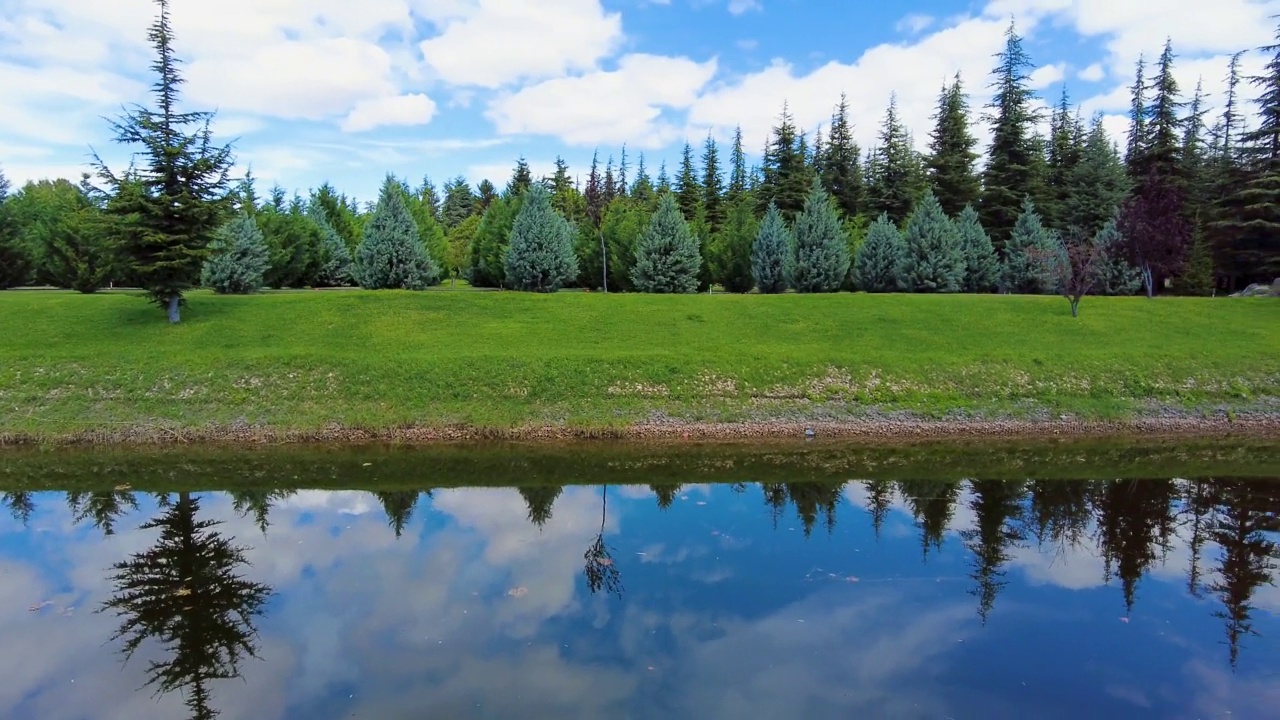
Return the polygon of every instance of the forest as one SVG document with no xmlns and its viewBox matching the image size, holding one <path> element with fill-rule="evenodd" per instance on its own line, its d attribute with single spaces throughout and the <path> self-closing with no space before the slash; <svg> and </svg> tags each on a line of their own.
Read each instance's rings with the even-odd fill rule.
<svg viewBox="0 0 1280 720">
<path fill-rule="evenodd" d="M 251 173 L 231 179 L 232 148 L 212 143 L 211 113 L 176 111 L 179 84 L 165 3 L 161 0 L 152 36 L 159 56 L 154 108 L 138 108 L 114 123 L 118 142 L 142 146 L 141 159 L 119 174 L 98 160 L 79 180 L 46 179 L 13 189 L 0 177 L 0 289 L 32 284 L 92 292 L 110 286 L 141 287 L 176 320 L 186 291 L 202 286 L 220 293 L 252 293 L 264 288 L 342 287 L 423 289 L 443 283 L 544 292 L 570 287 L 613 292 L 883 292 L 1063 294 L 1074 312 L 1084 294 L 1214 295 L 1280 277 L 1280 42 L 1261 49 L 1272 56 L 1262 76 L 1242 77 L 1238 54 L 1223 71 L 1229 79 L 1219 114 L 1209 118 L 1205 94 L 1178 87 L 1171 40 L 1153 62 L 1138 61 L 1132 91 L 1131 129 L 1125 139 L 1109 138 L 1099 114 L 1086 120 L 1065 92 L 1050 111 L 1045 136 L 1041 104 L 1028 83 L 1033 64 L 1012 24 L 989 80 L 995 98 L 982 112 L 992 131 L 986 154 L 979 154 L 975 112 L 959 74 L 941 89 L 926 152 L 919 152 L 891 100 L 874 146 L 864 150 L 854 142 L 847 95 L 840 96 L 829 123 L 810 134 L 798 126 L 784 103 L 759 162 L 749 164 L 740 128 L 728 148 L 709 135 L 698 149 L 687 142 L 675 168 L 653 168 L 644 156 L 595 157 L 583 180 L 560 158 L 551 176 L 535 178 L 522 157 L 502 188 L 487 179 L 473 187 L 461 176 L 442 184 L 387 176 L 376 201 L 360 202 L 325 182 L 304 197 L 275 187 L 262 191 Z M 1240 99 L 1244 82 L 1261 91 L 1249 104 Z"/>
</svg>

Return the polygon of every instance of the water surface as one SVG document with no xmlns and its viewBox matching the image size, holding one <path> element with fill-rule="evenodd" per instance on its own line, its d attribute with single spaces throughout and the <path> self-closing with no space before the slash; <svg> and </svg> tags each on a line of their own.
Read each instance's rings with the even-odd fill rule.
<svg viewBox="0 0 1280 720">
<path fill-rule="evenodd" d="M 8 512 L 0 514 L 0 718 L 88 718 L 560 718 L 1265 718 L 1280 707 L 1280 594 L 1273 582 L 1280 562 L 1280 447 L 1264 444 L 1085 444 L 872 448 L 817 444 L 801 446 L 392 448 L 0 453 L 0 489 Z"/>
</svg>

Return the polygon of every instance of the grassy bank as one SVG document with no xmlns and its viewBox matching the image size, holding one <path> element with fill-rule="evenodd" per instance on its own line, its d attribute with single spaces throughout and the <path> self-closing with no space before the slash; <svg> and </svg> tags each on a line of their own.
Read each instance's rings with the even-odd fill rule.
<svg viewBox="0 0 1280 720">
<path fill-rule="evenodd" d="M 1045 419 L 1066 416 L 1097 420 L 1213 413 L 1280 415 L 1280 304 L 1268 299 L 1086 298 L 1080 319 L 1071 319 L 1064 299 L 1048 297 L 891 295 L 777 296 L 661 296 L 589 294 L 298 292 L 231 298 L 196 292 L 177 327 L 132 292 L 85 296 L 65 291 L 0 292 L 0 435 L 48 440 L 88 431 L 108 434 L 222 427 L 315 431 L 330 427 L 378 429 L 459 426 L 499 429 L 542 426 L 606 429 L 665 418 L 707 422 L 804 422 L 905 418 Z"/>
</svg>

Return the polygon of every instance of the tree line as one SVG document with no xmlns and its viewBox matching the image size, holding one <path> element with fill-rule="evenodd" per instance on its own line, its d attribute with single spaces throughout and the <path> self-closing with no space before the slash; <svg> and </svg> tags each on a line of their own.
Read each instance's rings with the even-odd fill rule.
<svg viewBox="0 0 1280 720">
<path fill-rule="evenodd" d="M 249 293 L 261 288 L 349 286 L 418 289 L 465 278 L 472 286 L 546 292 L 568 287 L 617 292 L 943 292 L 1059 293 L 1070 299 L 1072 314 L 1085 294 L 1212 294 L 1280 276 L 1280 43 L 1261 48 L 1274 56 L 1262 76 L 1242 78 L 1237 54 L 1226 69 L 1228 86 L 1220 117 L 1209 120 L 1199 86 L 1188 99 L 1176 82 L 1171 41 L 1151 68 L 1139 59 L 1132 91 L 1131 127 L 1122 151 L 1097 114 L 1086 122 L 1064 91 L 1041 134 L 1042 114 L 1030 85 L 1031 61 L 1013 24 L 990 77 L 994 95 L 985 112 L 993 140 L 982 159 L 964 82 L 958 74 L 941 88 L 926 153 L 918 151 L 891 98 L 875 145 L 864 152 L 854 140 L 848 98 L 842 94 L 829 122 L 808 137 L 784 105 L 759 162 L 749 167 L 739 127 L 726 154 L 710 134 L 698 152 L 687 142 L 672 176 L 663 162 L 654 178 L 642 153 L 632 167 L 624 145 L 619 162 L 595 156 L 583 182 L 559 157 L 552 175 L 536 179 L 522 157 L 504 188 L 454 177 L 439 190 L 428 176 L 415 186 L 388 174 L 375 202 L 360 203 L 325 183 L 302 198 L 275 187 L 262 199 L 251 174 L 233 183 L 231 149 L 211 143 L 210 113 L 178 113 L 175 106 L 179 85 L 165 0 L 156 0 L 161 10 L 150 35 L 158 57 L 154 108 L 136 108 L 114 123 L 117 141 L 141 146 L 144 162 L 116 175 L 95 157 L 96 176 L 32 182 L 11 195 L 0 178 L 0 288 L 35 282 L 91 292 L 112 283 L 144 287 L 175 321 L 186 290 L 203 285 L 223 293 Z M 1261 90 L 1251 117 L 1238 96 L 1242 81 Z"/>
</svg>

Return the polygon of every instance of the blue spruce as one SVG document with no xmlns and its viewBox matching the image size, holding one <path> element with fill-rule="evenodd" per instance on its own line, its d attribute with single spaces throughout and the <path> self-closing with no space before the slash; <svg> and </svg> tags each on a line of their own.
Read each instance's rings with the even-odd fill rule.
<svg viewBox="0 0 1280 720">
<path fill-rule="evenodd" d="M 951 293 L 960 291 L 964 280 L 966 265 L 958 234 L 954 225 L 947 217 L 932 190 L 928 190 L 916 205 L 910 217 L 904 236 L 907 253 L 904 271 L 906 289 L 918 292 L 934 292 Z"/>
<path fill-rule="evenodd" d="M 686 223 L 672 193 L 663 193 L 647 227 L 636 240 L 635 261 L 631 271 L 632 284 L 639 292 L 658 293 L 691 293 L 697 290 L 702 263 L 698 241 Z"/>
<path fill-rule="evenodd" d="M 394 177 L 388 176 L 382 188 L 379 200 L 364 233 L 364 238 L 357 250 L 355 260 L 356 278 L 360 286 L 367 289 L 399 289 L 422 290 L 437 283 L 440 276 L 438 269 L 419 237 L 419 231 L 406 205 L 401 187 Z"/>
<path fill-rule="evenodd" d="M 752 273 L 758 292 L 766 294 L 773 294 L 785 292 L 791 284 L 794 263 L 793 242 L 792 235 L 775 203 L 771 201 L 757 235 L 752 250 Z"/>
<path fill-rule="evenodd" d="M 954 222 L 965 264 L 964 280 L 962 284 L 963 291 L 970 293 L 988 293 L 997 284 L 1000 274 L 999 260 L 990 237 L 982 226 L 977 211 L 970 205 L 966 205 Z"/>
<path fill-rule="evenodd" d="M 574 248 L 575 230 L 565 218 L 551 206 L 551 194 L 540 184 L 533 184 L 527 192 L 522 206 L 513 224 L 506 260 L 505 275 L 509 285 L 518 290 L 541 292 L 554 292 L 577 275 L 578 263 Z"/>
<path fill-rule="evenodd" d="M 849 272 L 850 260 L 847 238 L 844 233 L 839 214 L 829 195 L 823 188 L 820 179 L 815 176 L 802 210 L 796 218 L 794 234 L 795 240 L 795 261 L 792 278 L 793 285 L 797 291 L 806 293 L 837 292 Z"/>
<path fill-rule="evenodd" d="M 1041 218 L 1029 196 L 1023 202 L 1021 215 L 1017 219 L 1010 238 L 1005 246 L 1005 255 L 1000 284 L 1004 292 L 1016 294 L 1050 294 L 1056 292 L 1057 283 L 1053 263 L 1060 262 L 1061 246 L 1051 231 L 1043 226 Z"/>
<path fill-rule="evenodd" d="M 259 291 L 264 285 L 264 275 L 270 264 L 268 248 L 263 234 L 254 219 L 246 214 L 238 214 L 216 231 L 209 245 L 210 254 L 202 267 L 201 284 L 220 294 L 249 294 Z"/>
<path fill-rule="evenodd" d="M 855 260 L 854 273 L 855 286 L 867 292 L 895 292 L 903 289 L 904 277 L 904 267 L 906 263 L 906 246 L 901 234 L 886 213 L 882 213 L 868 231 L 866 239 L 860 247 Z"/>
</svg>

